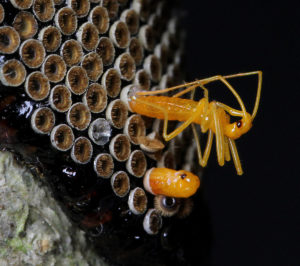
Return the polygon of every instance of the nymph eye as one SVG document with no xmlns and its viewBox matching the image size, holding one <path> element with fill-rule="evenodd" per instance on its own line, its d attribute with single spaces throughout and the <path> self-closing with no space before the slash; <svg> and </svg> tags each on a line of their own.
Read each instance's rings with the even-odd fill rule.
<svg viewBox="0 0 300 266">
<path fill-rule="evenodd" d="M 242 121 L 241 120 L 237 122 L 237 126 L 239 129 L 242 125 Z"/>
<path fill-rule="evenodd" d="M 179 176 L 183 179 L 185 179 L 185 178 L 187 175 L 186 174 L 182 174 Z"/>
</svg>

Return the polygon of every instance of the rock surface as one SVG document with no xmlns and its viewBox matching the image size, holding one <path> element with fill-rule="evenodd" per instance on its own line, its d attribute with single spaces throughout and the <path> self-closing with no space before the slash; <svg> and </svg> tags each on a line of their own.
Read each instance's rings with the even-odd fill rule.
<svg viewBox="0 0 300 266">
<path fill-rule="evenodd" d="M 14 159 L 12 154 L 8 152 L 0 152 L 0 266 L 13 265 L 98 265 L 107 265 L 90 247 L 87 242 L 85 237 L 85 233 L 72 225 L 51 194 L 50 190 L 24 166 L 19 165 Z"/>
</svg>

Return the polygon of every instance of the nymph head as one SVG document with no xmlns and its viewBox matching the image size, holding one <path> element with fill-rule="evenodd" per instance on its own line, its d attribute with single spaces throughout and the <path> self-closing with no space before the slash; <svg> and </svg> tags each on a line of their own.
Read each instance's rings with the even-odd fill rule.
<svg viewBox="0 0 300 266">
<path fill-rule="evenodd" d="M 239 120 L 229 124 L 226 126 L 225 127 L 225 135 L 232 139 L 237 139 L 250 130 L 252 126 L 252 121 L 253 121 L 252 117 L 249 113 L 245 113 L 247 114 L 242 118 Z"/>
</svg>

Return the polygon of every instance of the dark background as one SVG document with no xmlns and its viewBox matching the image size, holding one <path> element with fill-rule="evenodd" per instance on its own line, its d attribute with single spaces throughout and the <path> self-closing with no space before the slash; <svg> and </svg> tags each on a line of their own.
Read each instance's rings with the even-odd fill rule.
<svg viewBox="0 0 300 266">
<path fill-rule="evenodd" d="M 299 128 L 300 54 L 300 23 L 299 8 L 287 2 L 276 4 L 259 3 L 251 1 L 243 1 L 239 4 L 230 4 L 226 1 L 189 1 L 182 2 L 184 17 L 184 26 L 187 30 L 186 49 L 186 58 L 187 82 L 219 74 L 225 75 L 256 70 L 263 70 L 263 79 L 262 96 L 257 116 L 254 121 L 253 129 L 236 141 L 245 174 L 237 177 L 232 161 L 222 168 L 218 166 L 214 149 L 205 172 L 202 185 L 212 221 L 213 241 L 211 260 L 213 265 L 300 265 L 300 177 L 298 173 L 299 161 Z M 247 78 L 250 86 L 237 82 L 235 87 L 241 95 L 248 111 L 252 111 L 256 90 L 255 79 Z M 219 101 L 226 102 L 228 96 L 223 88 L 210 86 L 210 99 L 216 97 Z"/>
</svg>

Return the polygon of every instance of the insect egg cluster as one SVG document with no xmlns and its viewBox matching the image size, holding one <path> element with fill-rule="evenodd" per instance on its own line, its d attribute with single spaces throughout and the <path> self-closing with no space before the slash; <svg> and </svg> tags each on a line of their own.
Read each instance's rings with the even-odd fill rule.
<svg viewBox="0 0 300 266">
<path fill-rule="evenodd" d="M 189 143 L 181 135 L 180 145 L 172 144 L 165 148 L 160 140 L 159 129 L 162 124 L 130 112 L 126 103 L 119 97 L 134 86 L 147 90 L 163 89 L 182 81 L 181 69 L 182 63 L 182 38 L 175 13 L 171 13 L 172 1 L 127 0 L 22 0 L 11 0 L 0 3 L 0 62 L 1 97 L 11 94 L 24 104 L 30 105 L 26 121 L 22 121 L 22 127 L 28 126 L 36 137 L 49 145 L 49 149 L 63 158 L 75 169 L 88 169 L 88 181 L 84 181 L 72 196 L 77 199 L 87 197 L 92 202 L 98 183 L 108 185 L 114 196 L 120 200 L 132 214 L 142 218 L 140 225 L 149 234 L 156 234 L 160 231 L 163 221 L 162 216 L 187 216 L 191 203 L 175 199 L 155 198 L 143 189 L 142 178 L 147 170 L 157 166 L 175 168 L 184 164 L 183 160 L 177 162 L 174 153 L 183 143 Z M 64 173 L 68 172 L 65 167 Z"/>
</svg>

